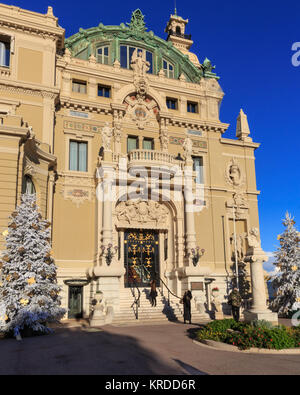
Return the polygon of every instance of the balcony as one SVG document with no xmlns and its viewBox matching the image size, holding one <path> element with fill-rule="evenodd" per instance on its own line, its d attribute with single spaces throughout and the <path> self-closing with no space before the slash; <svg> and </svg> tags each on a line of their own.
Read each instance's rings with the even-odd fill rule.
<svg viewBox="0 0 300 395">
<path fill-rule="evenodd" d="M 178 33 L 171 31 L 169 33 L 168 39 L 171 36 L 173 36 L 181 38 L 188 40 L 190 40 L 191 42 L 192 38 L 191 34 L 184 34 Z"/>
<path fill-rule="evenodd" d="M 151 150 L 137 149 L 139 150 L 133 150 L 128 153 L 128 170 L 134 168 L 135 170 L 142 169 L 150 169 L 152 173 L 156 173 L 156 170 L 159 170 L 159 173 L 175 174 L 175 168 L 179 166 L 182 169 L 184 162 L 179 160 L 175 159 L 175 156 L 167 152 Z"/>
</svg>

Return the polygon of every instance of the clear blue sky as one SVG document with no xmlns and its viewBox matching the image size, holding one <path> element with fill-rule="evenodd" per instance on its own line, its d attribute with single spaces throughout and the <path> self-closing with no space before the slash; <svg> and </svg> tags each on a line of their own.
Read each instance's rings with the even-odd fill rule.
<svg viewBox="0 0 300 395">
<path fill-rule="evenodd" d="M 177 0 L 177 9 L 180 16 L 190 19 L 186 33 L 191 33 L 194 41 L 192 51 L 196 52 L 201 62 L 207 57 L 217 66 L 216 73 L 221 77 L 220 82 L 225 94 L 221 109 L 221 121 L 232 124 L 224 137 L 235 137 L 236 119 L 241 106 L 247 115 L 253 140 L 262 144 L 256 152 L 256 169 L 258 190 L 262 190 L 259 201 L 260 222 L 262 245 L 265 251 L 273 251 L 278 243 L 276 237 L 283 230 L 281 220 L 287 210 L 295 216 L 296 226 L 300 231 L 300 184 L 299 180 L 300 162 L 300 67 L 292 66 L 292 44 L 300 41 L 300 2 L 296 0 L 259 0 L 245 1 L 241 0 L 189 1 Z M 145 2 L 135 0 L 117 1 L 84 1 L 16 0 L 4 4 L 10 4 L 34 11 L 46 13 L 48 5 L 52 6 L 61 26 L 66 29 L 66 38 L 76 33 L 80 27 L 85 28 L 96 26 L 101 22 L 106 25 L 117 25 L 123 22 L 130 22 L 131 12 L 139 7 L 145 15 L 147 27 L 160 37 L 165 38 L 164 27 L 174 9 L 174 0 L 153 0 Z"/>
</svg>

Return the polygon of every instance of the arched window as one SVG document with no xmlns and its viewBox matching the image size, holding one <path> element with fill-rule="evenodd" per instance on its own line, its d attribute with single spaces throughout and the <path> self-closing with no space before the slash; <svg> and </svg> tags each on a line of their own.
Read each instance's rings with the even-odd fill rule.
<svg viewBox="0 0 300 395">
<path fill-rule="evenodd" d="M 23 184 L 22 193 L 25 194 L 36 194 L 36 190 L 33 182 L 31 177 L 29 175 L 25 175 L 24 179 L 23 180 Z"/>
<path fill-rule="evenodd" d="M 176 28 L 176 33 L 177 35 L 181 35 L 182 33 L 181 34 L 181 29 L 178 25 Z"/>
<path fill-rule="evenodd" d="M 98 63 L 105 64 L 105 65 L 109 65 L 110 64 L 109 59 L 109 46 L 102 46 L 104 47 L 99 47 L 97 50 L 97 59 Z"/>
<path fill-rule="evenodd" d="M 163 59 L 163 67 L 165 74 L 167 78 L 175 78 L 174 66 L 169 62 L 167 60 Z"/>
</svg>

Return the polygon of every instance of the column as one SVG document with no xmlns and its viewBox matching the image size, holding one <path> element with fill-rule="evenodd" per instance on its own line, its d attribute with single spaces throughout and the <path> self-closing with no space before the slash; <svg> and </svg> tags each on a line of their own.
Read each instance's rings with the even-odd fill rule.
<svg viewBox="0 0 300 395">
<path fill-rule="evenodd" d="M 186 238 L 187 252 L 190 253 L 191 249 L 196 247 L 196 236 L 195 232 L 194 211 L 194 197 L 192 187 L 193 178 L 192 180 L 193 170 L 193 162 L 191 158 L 186 161 L 184 181 L 185 206 L 186 228 Z"/>
<path fill-rule="evenodd" d="M 250 310 L 244 312 L 245 321 L 260 320 L 265 320 L 273 323 L 278 325 L 278 318 L 277 314 L 272 312 L 267 308 L 266 299 L 266 294 L 264 277 L 263 270 L 263 262 L 266 262 L 268 259 L 261 247 L 256 247 L 249 249 L 245 258 L 245 262 L 250 262 L 251 280 L 252 294 L 252 298 L 253 302 Z"/>
</svg>

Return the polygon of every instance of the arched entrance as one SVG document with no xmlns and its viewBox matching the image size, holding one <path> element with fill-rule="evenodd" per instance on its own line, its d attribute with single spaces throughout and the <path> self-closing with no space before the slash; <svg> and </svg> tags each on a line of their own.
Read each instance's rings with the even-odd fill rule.
<svg viewBox="0 0 300 395">
<path fill-rule="evenodd" d="M 176 253 L 177 248 L 175 244 L 176 242 L 174 235 L 176 231 L 176 225 L 174 209 L 170 202 L 138 199 L 139 200 L 132 200 L 122 201 L 117 204 L 114 215 L 114 222 L 118 237 L 118 244 L 120 248 L 119 261 L 125 268 L 124 287 L 128 287 L 133 284 L 139 287 L 149 287 L 151 280 L 155 278 L 157 286 L 160 286 L 160 277 L 164 281 L 168 282 L 168 277 L 165 273 L 170 273 L 175 267 Z"/>
<path fill-rule="evenodd" d="M 134 285 L 138 287 L 149 287 L 151 280 L 155 280 L 158 287 L 160 285 L 159 242 L 159 231 L 143 229 L 132 229 L 130 230 L 126 230 L 124 236 L 124 263 L 125 267 L 124 286 L 127 287 Z"/>
</svg>

